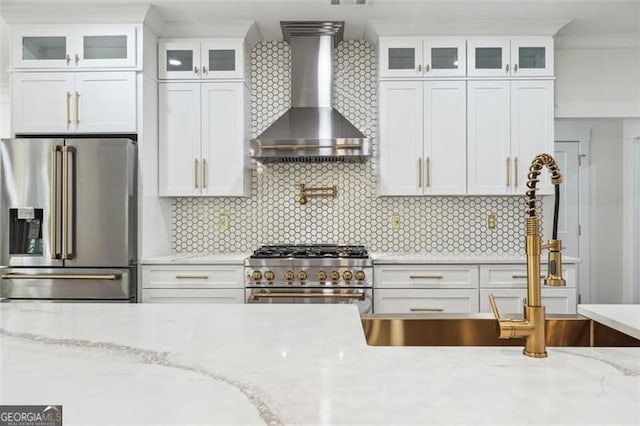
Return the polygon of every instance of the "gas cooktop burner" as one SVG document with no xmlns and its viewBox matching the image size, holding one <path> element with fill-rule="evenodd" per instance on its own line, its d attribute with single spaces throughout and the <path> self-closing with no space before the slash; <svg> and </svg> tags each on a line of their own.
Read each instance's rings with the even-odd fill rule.
<svg viewBox="0 0 640 426">
<path fill-rule="evenodd" d="M 369 258 L 368 254 L 364 246 L 350 245 L 268 245 L 257 248 L 250 257 L 255 259 L 276 258 Z"/>
</svg>

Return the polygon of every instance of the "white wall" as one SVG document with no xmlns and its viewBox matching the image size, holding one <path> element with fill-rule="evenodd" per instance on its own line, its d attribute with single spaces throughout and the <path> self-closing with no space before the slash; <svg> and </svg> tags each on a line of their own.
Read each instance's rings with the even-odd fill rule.
<svg viewBox="0 0 640 426">
<path fill-rule="evenodd" d="M 9 25 L 0 17 L 0 138 L 6 137 L 10 137 L 10 113 L 9 76 L 7 70 L 9 66 Z"/>
<path fill-rule="evenodd" d="M 622 261 L 623 247 L 622 243 L 623 227 L 623 173 L 622 169 L 623 131 L 623 119 L 613 118 L 591 118 L 589 119 L 556 119 L 556 128 L 591 128 L 589 168 L 590 192 L 590 200 L 589 211 L 590 215 L 589 232 L 591 236 L 590 247 L 590 260 L 589 271 L 591 292 L 590 303 L 623 303 L 623 266 Z"/>
<path fill-rule="evenodd" d="M 640 117 L 640 47 L 578 48 L 557 48 L 555 52 L 555 73 L 556 77 L 555 92 L 555 114 L 557 118 L 594 117 Z"/>
</svg>

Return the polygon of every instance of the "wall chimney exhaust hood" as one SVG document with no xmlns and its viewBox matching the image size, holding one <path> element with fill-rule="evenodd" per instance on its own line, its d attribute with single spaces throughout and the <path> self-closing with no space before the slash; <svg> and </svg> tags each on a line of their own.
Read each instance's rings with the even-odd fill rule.
<svg viewBox="0 0 640 426">
<path fill-rule="evenodd" d="M 371 156 L 371 140 L 365 136 L 342 115 L 332 107 L 333 59 L 333 49 L 342 39 L 344 22 L 280 22 L 284 37 L 290 44 L 292 53 L 292 107 L 256 138 L 250 141 L 251 157 L 261 162 L 364 162 Z"/>
</svg>

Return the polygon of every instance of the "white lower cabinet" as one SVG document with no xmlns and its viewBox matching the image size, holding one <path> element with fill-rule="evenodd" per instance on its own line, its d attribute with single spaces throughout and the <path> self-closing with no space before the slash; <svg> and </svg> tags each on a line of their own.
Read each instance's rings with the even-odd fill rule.
<svg viewBox="0 0 640 426">
<path fill-rule="evenodd" d="M 374 289 L 374 313 L 473 313 L 478 312 L 478 293 L 477 289 L 455 289 L 451 290 L 435 289 Z"/>
<path fill-rule="evenodd" d="M 243 265 L 144 265 L 142 273 L 142 303 L 244 303 L 244 270 Z"/>
</svg>

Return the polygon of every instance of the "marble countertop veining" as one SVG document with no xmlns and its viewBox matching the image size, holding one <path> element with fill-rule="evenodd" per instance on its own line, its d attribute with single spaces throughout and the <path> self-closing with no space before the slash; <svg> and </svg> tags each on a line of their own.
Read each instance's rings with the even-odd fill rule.
<svg viewBox="0 0 640 426">
<path fill-rule="evenodd" d="M 414 423 L 483 424 L 639 424 L 640 420 L 640 350 L 636 348 L 549 348 L 549 358 L 534 359 L 523 356 L 519 347 L 367 347 L 356 308 L 348 305 L 200 305 L 110 304 L 0 304 L 0 404 L 63 404 L 64 425 L 87 424 L 369 424 Z"/>
<path fill-rule="evenodd" d="M 585 304 L 578 305 L 577 312 L 581 315 L 636 338 L 640 340 L 640 304 Z"/>
</svg>

